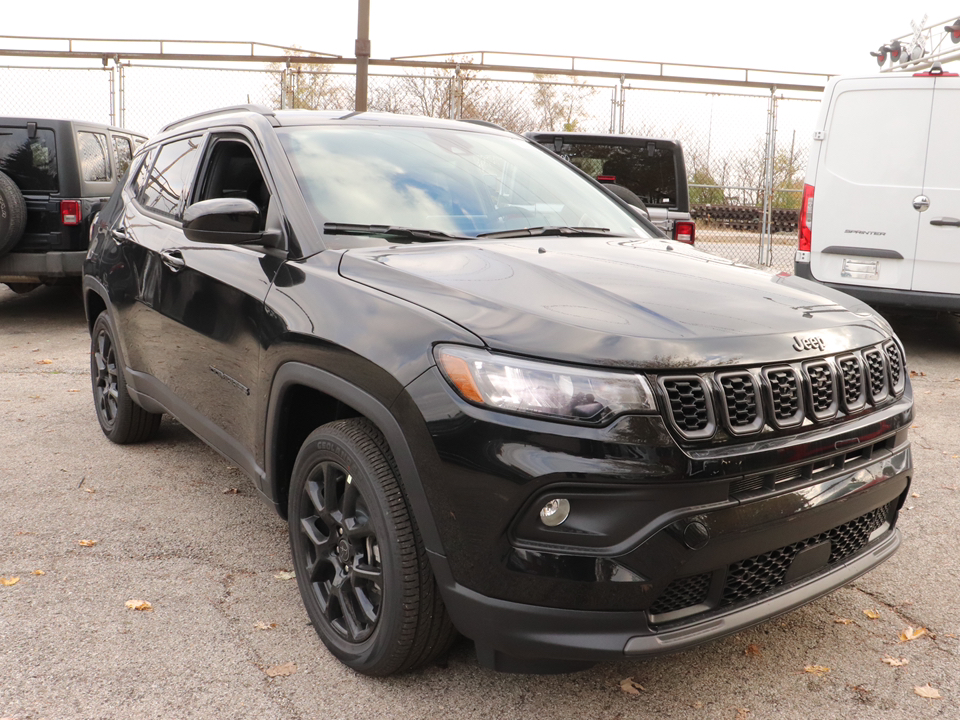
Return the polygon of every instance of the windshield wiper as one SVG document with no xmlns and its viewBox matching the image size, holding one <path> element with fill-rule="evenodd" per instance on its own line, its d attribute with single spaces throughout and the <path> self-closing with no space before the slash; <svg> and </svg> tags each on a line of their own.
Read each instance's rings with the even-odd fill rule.
<svg viewBox="0 0 960 720">
<path fill-rule="evenodd" d="M 436 230 L 410 228 L 382 225 L 369 225 L 341 223 L 324 223 L 324 234 L 357 235 L 368 235 L 379 236 L 399 241 L 423 241 L 434 242 L 452 240 L 473 239 L 467 237 L 452 235 Z"/>
<path fill-rule="evenodd" d="M 494 239 L 505 238 L 515 238 L 533 236 L 598 236 L 609 235 L 620 237 L 622 235 L 612 234 L 609 228 L 593 227 L 547 226 L 525 228 L 479 234 L 477 237 Z"/>
</svg>

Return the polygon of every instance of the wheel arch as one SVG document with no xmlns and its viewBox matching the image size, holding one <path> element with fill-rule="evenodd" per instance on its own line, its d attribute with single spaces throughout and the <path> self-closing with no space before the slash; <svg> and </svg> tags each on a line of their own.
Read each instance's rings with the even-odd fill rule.
<svg viewBox="0 0 960 720">
<path fill-rule="evenodd" d="M 439 532 L 433 517 L 412 452 L 399 422 L 386 405 L 372 395 L 330 372 L 300 362 L 288 362 L 281 366 L 274 377 L 268 402 L 265 432 L 265 460 L 266 480 L 262 490 L 267 499 L 273 503 L 281 516 L 286 518 L 291 473 L 297 452 L 305 439 L 319 424 L 349 417 L 364 417 L 374 424 L 384 436 L 398 466 L 401 484 L 409 502 L 426 549 L 443 555 Z M 291 414 L 294 421 L 300 416 L 298 409 L 308 405 L 314 410 L 306 417 L 311 420 L 291 430 Z"/>
</svg>

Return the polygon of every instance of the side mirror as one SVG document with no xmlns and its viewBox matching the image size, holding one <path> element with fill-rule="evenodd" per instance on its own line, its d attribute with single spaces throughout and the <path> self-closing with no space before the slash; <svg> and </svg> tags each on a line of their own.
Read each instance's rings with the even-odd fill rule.
<svg viewBox="0 0 960 720">
<path fill-rule="evenodd" d="M 188 240 L 204 243 L 239 244 L 260 242 L 265 235 L 260 229 L 260 210 L 251 200 L 240 198 L 216 198 L 195 203 L 185 210 L 182 220 L 182 228 Z"/>
</svg>

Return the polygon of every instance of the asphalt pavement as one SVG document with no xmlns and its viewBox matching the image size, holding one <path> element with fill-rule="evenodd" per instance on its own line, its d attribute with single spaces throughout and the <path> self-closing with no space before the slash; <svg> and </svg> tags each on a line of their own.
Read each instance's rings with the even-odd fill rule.
<svg viewBox="0 0 960 720">
<path fill-rule="evenodd" d="M 895 557 L 853 584 L 799 610 L 729 638 L 661 659 L 602 664 L 582 673 L 554 676 L 506 675 L 478 668 L 471 643 L 459 640 L 445 663 L 395 678 L 370 680 L 342 666 L 329 655 L 308 623 L 291 570 L 286 524 L 257 498 L 250 480 L 176 423 L 165 417 L 158 439 L 144 445 L 115 446 L 104 438 L 94 417 L 89 380 L 89 342 L 79 294 L 68 288 L 43 288 L 19 297 L 0 285 L 0 718 L 62 720 L 70 718 L 254 718 L 258 720 L 314 718 L 582 718 L 586 719 L 673 718 L 741 720 L 835 718 L 960 718 L 960 476 L 960 324 L 954 315 L 907 315 L 891 318 L 906 347 L 918 412 L 912 436 L 916 471 L 913 494 L 901 516 L 903 544 Z M 147 601 L 150 610 L 128 608 L 128 601 Z"/>
</svg>

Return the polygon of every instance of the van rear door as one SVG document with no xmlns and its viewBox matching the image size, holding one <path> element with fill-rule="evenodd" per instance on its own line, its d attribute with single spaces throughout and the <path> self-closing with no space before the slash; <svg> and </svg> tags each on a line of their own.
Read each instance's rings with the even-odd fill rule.
<svg viewBox="0 0 960 720">
<path fill-rule="evenodd" d="M 960 293 L 960 134 L 958 128 L 960 113 L 960 77 L 941 77 L 936 79 L 924 181 L 924 194 L 929 200 L 929 208 L 919 215 L 919 228 L 912 287 L 913 291 L 926 292 Z"/>
<path fill-rule="evenodd" d="M 811 272 L 820 282 L 901 289 L 911 288 L 920 214 L 913 207 L 914 200 L 923 193 L 924 167 L 934 89 L 934 78 L 876 76 L 837 81 L 824 129 L 825 133 L 816 179 L 812 229 Z"/>
</svg>

